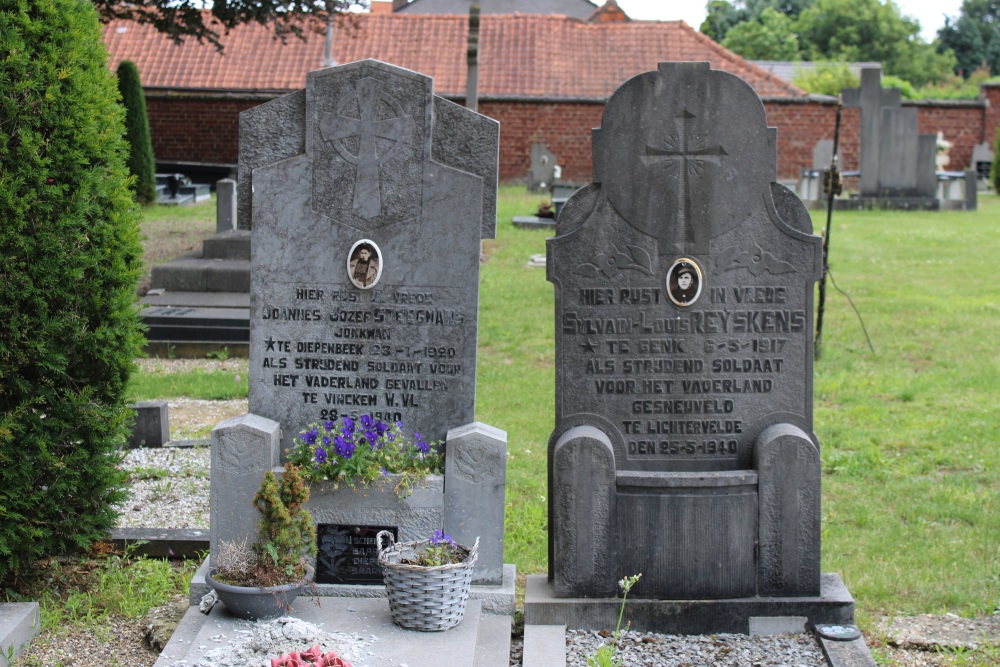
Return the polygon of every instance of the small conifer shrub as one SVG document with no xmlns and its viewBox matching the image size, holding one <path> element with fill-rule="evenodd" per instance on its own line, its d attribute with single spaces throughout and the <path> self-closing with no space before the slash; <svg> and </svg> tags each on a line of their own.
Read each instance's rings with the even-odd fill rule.
<svg viewBox="0 0 1000 667">
<path fill-rule="evenodd" d="M 117 70 L 118 85 L 125 111 L 125 136 L 130 148 L 128 163 L 128 168 L 135 178 L 132 187 L 138 202 L 145 204 L 151 204 L 156 198 L 155 164 L 145 100 L 138 69 L 131 60 L 122 60 Z"/>
<path fill-rule="evenodd" d="M 118 452 L 134 419 L 125 397 L 126 384 L 143 340 L 134 295 L 142 261 L 137 208 L 129 191 L 122 109 L 113 76 L 107 71 L 99 24 L 93 5 L 82 0 L 10 0 L 0 11 L 0 290 L 0 581 L 26 572 L 37 558 L 81 548 L 104 536 L 117 520 L 111 505 L 124 498 L 125 473 L 117 468 Z"/>
</svg>

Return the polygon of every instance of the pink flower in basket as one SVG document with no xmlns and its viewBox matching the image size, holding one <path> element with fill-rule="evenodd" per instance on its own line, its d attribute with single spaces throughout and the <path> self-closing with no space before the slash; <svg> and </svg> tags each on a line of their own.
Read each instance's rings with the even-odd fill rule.
<svg viewBox="0 0 1000 667">
<path fill-rule="evenodd" d="M 351 664 L 332 651 L 323 655 L 318 644 L 304 652 L 293 652 L 271 660 L 271 667 L 351 667 Z"/>
</svg>

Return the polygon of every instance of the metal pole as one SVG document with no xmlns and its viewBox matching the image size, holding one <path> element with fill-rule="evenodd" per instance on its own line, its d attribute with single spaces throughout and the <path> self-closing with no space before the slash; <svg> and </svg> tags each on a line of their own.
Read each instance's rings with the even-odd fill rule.
<svg viewBox="0 0 1000 667">
<path fill-rule="evenodd" d="M 842 105 L 838 103 L 836 115 L 833 151 L 830 168 L 824 179 L 824 189 L 827 194 L 827 211 L 826 224 L 822 248 L 823 269 L 819 287 L 819 293 L 816 328 L 814 343 L 814 358 L 819 359 L 821 355 L 822 339 L 822 328 L 825 309 L 826 283 L 833 208 L 836 195 L 841 194 L 842 186 L 838 167 L 839 157 L 839 136 L 841 123 Z"/>
</svg>

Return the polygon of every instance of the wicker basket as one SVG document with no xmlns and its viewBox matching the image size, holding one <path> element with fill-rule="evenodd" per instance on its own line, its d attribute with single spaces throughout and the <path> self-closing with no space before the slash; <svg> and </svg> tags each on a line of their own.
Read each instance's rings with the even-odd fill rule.
<svg viewBox="0 0 1000 667">
<path fill-rule="evenodd" d="M 446 630 L 459 624 L 463 619 L 475 562 L 478 556 L 479 537 L 471 548 L 460 546 L 468 555 L 463 562 L 438 566 L 422 566 L 401 563 L 403 556 L 413 555 L 418 548 L 429 544 L 429 540 L 396 544 L 391 533 L 383 530 L 377 535 L 378 559 L 383 572 L 391 614 L 396 624 L 404 628 L 429 632 Z"/>
</svg>

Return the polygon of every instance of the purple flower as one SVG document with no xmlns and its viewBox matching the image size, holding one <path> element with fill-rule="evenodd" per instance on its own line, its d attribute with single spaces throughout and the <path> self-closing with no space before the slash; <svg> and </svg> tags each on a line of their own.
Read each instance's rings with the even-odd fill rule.
<svg viewBox="0 0 1000 667">
<path fill-rule="evenodd" d="M 334 429 L 335 423 L 334 421 L 328 421 L 324 422 L 324 428 L 326 432 L 330 432 Z"/>
<path fill-rule="evenodd" d="M 329 448 L 332 442 L 330 438 L 328 436 L 324 436 L 322 439 L 322 443 L 323 447 Z"/>
<path fill-rule="evenodd" d="M 451 537 L 439 529 L 434 531 L 434 533 L 430 539 L 430 543 L 433 545 L 445 544 L 454 546 L 454 543 Z"/>
<path fill-rule="evenodd" d="M 403 423 L 402 421 L 398 421 L 396 422 L 395 423 L 396 427 L 400 429 L 403 429 Z"/>
<path fill-rule="evenodd" d="M 308 445 L 315 445 L 318 435 L 318 430 L 315 426 L 313 428 L 300 434 L 300 436 L 304 442 Z"/>
<path fill-rule="evenodd" d="M 355 426 L 355 421 L 349 417 L 343 417 L 343 430 L 346 435 L 352 434 L 354 430 Z"/>
<path fill-rule="evenodd" d="M 370 415 L 366 414 L 361 416 L 360 420 L 363 428 L 367 429 L 371 429 L 374 425 L 374 421 Z"/>
<path fill-rule="evenodd" d="M 388 476 L 389 474 L 386 469 L 386 468 L 383 467 L 379 469 L 382 476 Z"/>
<path fill-rule="evenodd" d="M 374 427 L 379 437 L 383 436 L 389 428 L 388 425 L 380 421 L 375 423 Z"/>
<path fill-rule="evenodd" d="M 421 452 L 425 454 L 429 452 L 430 448 L 428 444 L 424 441 L 422 437 L 419 433 L 414 433 L 415 441 L 414 446 L 418 448 Z"/>
<path fill-rule="evenodd" d="M 372 449 L 378 448 L 377 436 L 373 430 L 367 430 L 364 432 L 364 436 L 367 441 Z"/>
<path fill-rule="evenodd" d="M 350 458 L 354 450 L 354 445 L 348 441 L 337 435 L 334 440 L 334 450 L 337 455 L 346 458 Z"/>
<path fill-rule="evenodd" d="M 316 452 L 315 459 L 317 463 L 321 464 L 326 462 L 327 458 L 327 452 L 322 446 L 318 446 Z"/>
</svg>

